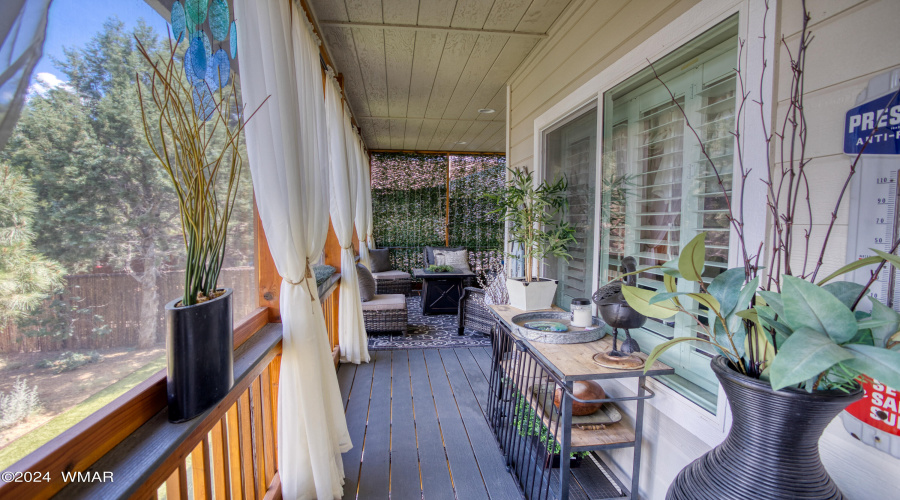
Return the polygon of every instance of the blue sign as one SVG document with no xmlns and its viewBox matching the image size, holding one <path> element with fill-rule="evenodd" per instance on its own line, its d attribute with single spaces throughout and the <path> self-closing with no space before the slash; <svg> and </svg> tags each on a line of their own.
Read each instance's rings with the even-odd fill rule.
<svg viewBox="0 0 900 500">
<path fill-rule="evenodd" d="M 846 115 L 844 130 L 844 153 L 852 155 L 858 155 L 862 149 L 864 155 L 900 155 L 900 103 L 897 94 L 892 93 L 867 102 L 848 111 Z"/>
</svg>

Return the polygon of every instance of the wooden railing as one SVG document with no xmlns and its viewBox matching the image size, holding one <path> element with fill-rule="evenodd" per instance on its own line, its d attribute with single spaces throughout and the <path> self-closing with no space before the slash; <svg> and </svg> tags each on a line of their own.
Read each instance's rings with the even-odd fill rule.
<svg viewBox="0 0 900 500">
<path fill-rule="evenodd" d="M 59 493 L 66 498 L 158 498 L 162 492 L 168 500 L 183 499 L 251 499 L 280 497 L 280 480 L 277 469 L 277 395 L 282 341 L 280 324 L 268 324 L 235 351 L 234 372 L 234 387 L 220 403 L 196 419 L 178 425 L 168 422 L 167 411 L 161 411 L 85 470 L 81 477 L 89 478 L 109 476 L 113 481 L 97 482 L 72 481 Z"/>
</svg>

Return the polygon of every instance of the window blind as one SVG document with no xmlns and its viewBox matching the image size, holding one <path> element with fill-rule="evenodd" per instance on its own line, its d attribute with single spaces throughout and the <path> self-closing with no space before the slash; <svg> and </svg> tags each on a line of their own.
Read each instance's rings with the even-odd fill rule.
<svg viewBox="0 0 900 500">
<path fill-rule="evenodd" d="M 734 167 L 735 63 L 737 56 L 736 22 L 709 35 L 715 39 L 695 41 L 680 55 L 678 51 L 654 64 L 658 68 L 669 68 L 660 74 L 668 89 L 650 74 L 639 74 L 604 94 L 604 121 L 602 169 L 603 183 L 601 210 L 600 285 L 619 277 L 621 260 L 626 256 L 635 256 L 641 269 L 678 258 L 682 248 L 699 233 L 707 232 L 707 256 L 702 279 L 708 283 L 728 267 L 730 229 L 725 194 L 730 194 Z M 697 342 L 681 344 L 668 351 L 662 360 L 676 368 L 676 373 L 702 392 L 701 403 L 713 412 L 717 385 L 708 364 L 714 354 Z M 668 339 L 684 336 L 707 338 L 707 330 L 683 314 L 664 320 L 649 320 L 641 331 L 631 331 L 646 352 Z M 655 290 L 664 289 L 663 274 L 659 269 L 643 272 L 638 277 L 638 286 Z M 713 324 L 705 307 L 686 299 L 681 302 L 706 325 Z M 678 292 L 698 292 L 699 285 L 679 279 Z M 702 140 L 713 164 L 702 153 L 700 144 L 687 126 L 685 115 Z"/>
</svg>

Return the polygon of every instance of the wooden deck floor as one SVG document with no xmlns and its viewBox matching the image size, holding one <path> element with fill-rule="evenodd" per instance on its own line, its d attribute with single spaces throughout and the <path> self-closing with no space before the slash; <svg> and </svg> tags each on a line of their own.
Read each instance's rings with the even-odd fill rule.
<svg viewBox="0 0 900 500">
<path fill-rule="evenodd" d="M 505 462 L 483 414 L 487 400 L 490 353 L 489 348 L 457 348 L 413 350 L 372 351 L 372 362 L 360 365 L 345 364 L 340 366 L 338 375 L 349 428 L 354 447 L 342 456 L 346 477 L 344 491 L 344 499 L 455 499 L 466 500 L 522 499 L 516 480 L 506 469 Z"/>
</svg>

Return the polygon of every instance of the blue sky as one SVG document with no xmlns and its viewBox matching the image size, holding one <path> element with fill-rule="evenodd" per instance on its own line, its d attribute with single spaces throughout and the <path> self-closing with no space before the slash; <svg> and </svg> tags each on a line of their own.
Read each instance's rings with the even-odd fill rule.
<svg viewBox="0 0 900 500">
<path fill-rule="evenodd" d="M 64 47 L 82 47 L 101 29 L 104 22 L 110 17 L 115 16 L 125 23 L 128 30 L 136 25 L 138 19 L 142 18 L 160 33 L 166 33 L 167 18 L 163 17 L 142 0 L 52 0 L 47 33 L 42 58 L 35 69 L 35 73 L 51 73 L 59 79 L 64 79 L 64 75 L 54 67 L 50 56 L 62 59 Z"/>
</svg>

